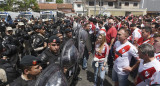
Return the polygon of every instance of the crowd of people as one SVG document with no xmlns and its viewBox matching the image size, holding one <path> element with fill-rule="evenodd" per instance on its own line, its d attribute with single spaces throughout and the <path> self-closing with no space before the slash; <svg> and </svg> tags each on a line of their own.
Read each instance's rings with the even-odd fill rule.
<svg viewBox="0 0 160 86">
<path fill-rule="evenodd" d="M 85 45 L 83 55 L 82 62 L 80 61 L 83 70 L 87 70 L 87 62 L 91 53 L 93 54 L 93 59 L 92 66 L 94 70 L 94 86 L 98 86 L 98 81 L 100 81 L 100 86 L 102 86 L 105 78 L 105 74 L 108 70 L 108 68 L 112 70 L 112 81 L 114 81 L 116 86 L 128 86 L 128 76 L 131 71 L 138 71 L 137 76 L 135 76 L 135 85 L 139 86 L 160 85 L 160 46 L 160 17 L 142 16 L 138 16 L 131 15 L 127 16 L 109 16 L 111 17 L 103 16 L 90 16 L 92 17 L 84 16 L 80 16 L 76 17 L 70 16 L 71 17 L 58 18 L 56 22 L 53 22 L 53 20 L 46 20 L 36 19 L 32 20 L 20 19 L 20 21 L 15 20 L 14 24 L 10 25 L 6 23 L 3 19 L 1 19 L 0 26 L 0 33 L 1 31 L 0 40 L 0 53 L 1 57 L 0 62 L 0 86 L 7 86 L 5 85 L 14 86 L 26 86 L 33 85 L 36 81 L 39 74 L 50 65 L 55 63 L 60 64 L 60 59 L 62 50 L 66 42 L 70 39 L 74 39 L 75 32 L 78 26 L 85 31 L 83 34 L 86 34 L 84 38 Z M 67 70 L 66 68 L 63 68 L 63 73 L 66 74 Z M 96 80 L 98 75 L 100 76 L 100 80 Z"/>
</svg>

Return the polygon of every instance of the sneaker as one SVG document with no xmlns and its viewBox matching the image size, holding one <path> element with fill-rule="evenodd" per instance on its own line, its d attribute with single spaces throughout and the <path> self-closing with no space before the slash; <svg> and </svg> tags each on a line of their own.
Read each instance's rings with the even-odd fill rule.
<svg viewBox="0 0 160 86">
<path fill-rule="evenodd" d="M 86 70 L 87 70 L 87 67 L 81 69 Z"/>
</svg>

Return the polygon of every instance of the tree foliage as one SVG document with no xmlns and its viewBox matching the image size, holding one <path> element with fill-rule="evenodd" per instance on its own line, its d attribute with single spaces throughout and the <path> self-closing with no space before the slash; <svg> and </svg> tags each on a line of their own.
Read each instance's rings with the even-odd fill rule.
<svg viewBox="0 0 160 86">
<path fill-rule="evenodd" d="M 29 8 L 35 11 L 39 10 L 38 4 L 36 0 L 20 0 L 22 1 L 16 0 L 6 0 L 6 2 L 0 5 L 0 10 L 3 11 L 27 11 L 28 9 Z M 13 7 L 14 4 L 16 7 Z"/>
<path fill-rule="evenodd" d="M 11 11 L 13 6 L 13 3 L 17 0 L 4 0 L 4 1 L 0 6 L 0 10 L 3 11 Z"/>
<path fill-rule="evenodd" d="M 56 3 L 63 3 L 63 0 L 56 0 Z"/>
</svg>

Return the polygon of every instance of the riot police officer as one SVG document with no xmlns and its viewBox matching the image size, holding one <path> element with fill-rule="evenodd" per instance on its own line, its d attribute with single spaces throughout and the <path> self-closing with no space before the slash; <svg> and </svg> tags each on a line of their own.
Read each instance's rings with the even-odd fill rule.
<svg viewBox="0 0 160 86">
<path fill-rule="evenodd" d="M 60 48 L 59 50 L 60 46 L 60 39 L 56 36 L 54 35 L 49 38 L 48 48 L 47 48 L 41 53 L 39 57 L 40 57 L 44 68 L 48 65 L 52 63 L 58 62 L 59 64 L 59 58 L 60 60 L 59 56 L 60 58 Z"/>
<path fill-rule="evenodd" d="M 36 33 L 33 35 L 32 36 L 32 46 L 35 52 L 36 52 L 35 56 L 36 56 L 43 52 L 43 49 L 44 51 L 47 46 L 47 41 L 46 43 L 47 39 L 44 35 L 45 35 L 45 29 L 41 26 L 43 25 L 36 25 L 35 24 L 34 29 Z"/>
<path fill-rule="evenodd" d="M 18 73 L 15 67 L 13 67 L 13 65 L 5 58 L 0 58 L 0 86 L 5 86 L 10 83 L 19 76 L 19 71 Z M 0 57 L 3 52 L 3 48 L 4 49 L 1 42 L 0 43 Z"/>
<path fill-rule="evenodd" d="M 40 61 L 39 57 L 35 57 L 31 55 L 27 55 L 23 57 L 20 63 L 22 71 L 22 73 L 20 77 L 16 79 L 13 83 L 10 84 L 10 86 L 30 86 L 28 85 L 34 86 L 35 81 L 37 77 L 41 72 L 42 68 L 40 65 Z"/>
</svg>

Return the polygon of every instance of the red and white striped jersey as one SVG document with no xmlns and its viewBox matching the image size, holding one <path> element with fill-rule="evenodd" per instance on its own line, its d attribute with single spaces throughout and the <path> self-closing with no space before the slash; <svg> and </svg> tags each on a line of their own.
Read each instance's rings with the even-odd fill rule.
<svg viewBox="0 0 160 86">
<path fill-rule="evenodd" d="M 154 75 L 154 76 L 151 77 L 151 80 L 150 85 L 159 84 L 160 84 L 160 70 L 158 73 L 157 71 Z"/>
<path fill-rule="evenodd" d="M 144 41 L 143 37 L 139 38 L 139 40 L 137 42 L 137 43 L 140 47 L 141 44 L 148 43 L 152 45 L 153 45 L 154 41 L 154 38 L 152 37 Z"/>
<path fill-rule="evenodd" d="M 137 42 L 140 37 L 141 39 L 141 30 L 137 28 L 132 32 L 132 42 L 133 44 L 135 39 Z"/>
<path fill-rule="evenodd" d="M 101 44 L 96 44 L 95 47 L 95 52 L 94 61 L 100 61 L 107 62 L 109 51 L 109 47 L 107 43 L 105 43 L 101 53 L 99 53 L 100 47 L 99 49 L 100 45 Z"/>
<path fill-rule="evenodd" d="M 154 76 L 155 76 L 156 72 L 159 72 L 160 70 L 160 62 L 159 61 L 155 59 L 150 62 L 144 64 L 144 60 L 142 59 L 141 58 L 139 67 L 138 72 L 138 76 L 136 86 L 149 86 L 149 85 L 151 81 L 151 77 Z"/>
<path fill-rule="evenodd" d="M 115 71 L 119 74 L 123 75 L 130 74 L 125 72 L 124 73 L 123 68 L 124 68 L 129 66 L 130 64 L 130 63 L 132 56 L 136 58 L 138 60 L 139 60 L 138 51 L 135 46 L 128 41 L 126 43 L 122 44 L 121 45 L 120 41 L 116 41 L 115 46 L 114 44 L 115 52 L 115 57 L 114 66 L 113 67 Z"/>
<path fill-rule="evenodd" d="M 155 53 L 155 55 L 154 55 L 159 62 L 160 60 L 160 53 Z"/>
</svg>

